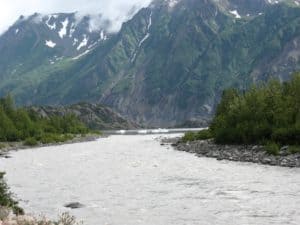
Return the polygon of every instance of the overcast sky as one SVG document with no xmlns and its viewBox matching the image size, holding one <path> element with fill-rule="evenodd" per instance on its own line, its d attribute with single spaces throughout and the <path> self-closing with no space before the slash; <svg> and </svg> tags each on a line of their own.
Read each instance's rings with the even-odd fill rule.
<svg viewBox="0 0 300 225">
<path fill-rule="evenodd" d="M 141 8 L 148 5 L 152 0 L 0 0 L 0 34 L 4 31 L 11 25 L 15 22 L 20 15 L 30 15 L 36 12 L 42 13 L 44 14 L 48 13 L 67 12 L 73 12 L 78 11 L 82 13 L 86 13 L 97 14 L 101 13 L 105 17 L 117 22 L 116 28 L 122 22 L 128 18 L 128 13 L 132 11 L 133 7 Z"/>
</svg>

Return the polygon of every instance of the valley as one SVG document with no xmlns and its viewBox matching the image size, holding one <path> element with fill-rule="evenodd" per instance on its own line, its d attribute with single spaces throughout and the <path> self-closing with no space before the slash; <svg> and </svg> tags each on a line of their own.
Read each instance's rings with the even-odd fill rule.
<svg viewBox="0 0 300 225">
<path fill-rule="evenodd" d="M 0 96 L 12 92 L 19 105 L 67 105 L 82 101 L 107 105 L 131 121 L 148 126 L 163 127 L 175 126 L 189 120 L 209 120 L 213 115 L 223 90 L 229 87 L 235 87 L 243 91 L 251 85 L 266 81 L 271 78 L 277 78 L 283 81 L 287 80 L 293 72 L 300 70 L 300 33 L 299 22 L 300 8 L 297 1 L 267 1 L 263 0 L 247 1 L 186 0 L 178 1 L 170 1 L 156 0 L 148 7 L 142 9 L 121 27 L 120 31 L 111 33 L 107 28 L 108 24 L 99 19 L 99 27 L 91 29 L 89 25 L 91 18 L 87 16 L 76 22 L 76 14 L 59 14 L 45 15 L 35 14 L 27 18 L 22 17 L 0 37 L 0 65 L 1 73 Z"/>
</svg>

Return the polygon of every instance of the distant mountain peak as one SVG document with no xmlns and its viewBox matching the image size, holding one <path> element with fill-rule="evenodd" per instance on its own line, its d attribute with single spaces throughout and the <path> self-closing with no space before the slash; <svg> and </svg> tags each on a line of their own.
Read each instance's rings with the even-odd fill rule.
<svg viewBox="0 0 300 225">
<path fill-rule="evenodd" d="M 33 48 L 38 46 L 38 43 L 42 43 L 47 47 L 56 51 L 55 55 L 76 57 L 107 40 L 111 35 L 108 30 L 109 25 L 109 21 L 102 19 L 101 15 L 81 15 L 77 13 L 65 13 L 43 14 L 36 13 L 27 17 L 21 16 L 16 22 L 3 36 L 9 36 L 10 41 L 17 40 L 21 38 L 25 38 L 29 31 L 35 34 L 36 38 Z"/>
<path fill-rule="evenodd" d="M 110 106 L 129 118 L 146 124 L 169 126 L 194 118 L 201 119 L 212 115 L 223 90 L 229 87 L 245 89 L 253 83 L 265 81 L 272 75 L 283 80 L 289 79 L 291 73 L 300 69 L 300 15 L 299 0 L 272 1 L 266 0 L 154 0 L 149 7 L 143 8 L 124 24 L 118 33 L 110 33 L 111 21 L 107 21 L 100 15 L 81 15 L 77 13 L 60 13 L 45 15 L 37 14 L 22 18 L 0 37 L 0 95 L 9 92 L 14 93 L 19 104 L 66 104 L 82 101 L 100 102 Z"/>
</svg>

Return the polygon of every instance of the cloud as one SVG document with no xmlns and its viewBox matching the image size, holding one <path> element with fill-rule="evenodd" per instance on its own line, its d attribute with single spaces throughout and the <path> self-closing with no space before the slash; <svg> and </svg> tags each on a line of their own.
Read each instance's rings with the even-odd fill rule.
<svg viewBox="0 0 300 225">
<path fill-rule="evenodd" d="M 103 18 L 111 20 L 111 31 L 115 31 L 119 29 L 122 23 L 127 20 L 139 9 L 148 5 L 152 0 L 62 0 L 16 0 L 1 0 L 0 5 L 0 34 L 4 31 L 11 25 L 15 22 L 20 15 L 30 15 L 36 12 L 44 14 L 64 12 L 73 12 L 77 11 L 80 14 L 91 14 L 93 15 L 102 14 Z"/>
</svg>

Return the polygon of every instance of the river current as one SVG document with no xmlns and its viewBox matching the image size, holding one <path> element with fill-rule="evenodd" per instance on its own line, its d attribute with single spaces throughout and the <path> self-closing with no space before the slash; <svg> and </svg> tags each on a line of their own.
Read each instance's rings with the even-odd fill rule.
<svg viewBox="0 0 300 225">
<path fill-rule="evenodd" d="M 67 211 L 74 215 L 86 225 L 239 225 L 277 225 L 300 224 L 300 169 L 294 169 L 259 165 L 248 163 L 231 162 L 205 158 L 199 158 L 192 154 L 175 151 L 169 146 L 160 146 L 159 138 L 171 136 L 169 134 L 153 134 L 149 135 L 116 135 L 90 142 L 40 148 L 12 152 L 9 159 L 0 159 L 0 171 L 6 171 L 6 177 L 11 190 L 20 201 L 21 205 L 27 213 L 55 218 L 61 213 Z M 68 202 L 81 202 L 85 207 L 72 210 L 63 207 Z"/>
</svg>

